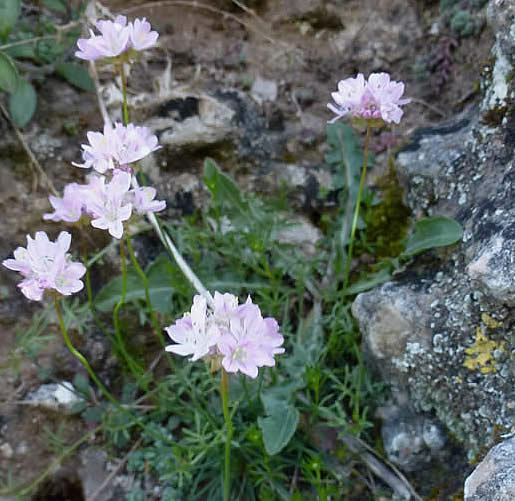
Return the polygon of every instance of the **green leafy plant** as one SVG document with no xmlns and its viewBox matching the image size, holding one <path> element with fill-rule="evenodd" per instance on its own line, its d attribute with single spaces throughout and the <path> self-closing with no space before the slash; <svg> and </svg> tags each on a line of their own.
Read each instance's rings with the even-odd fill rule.
<svg viewBox="0 0 515 501">
<path fill-rule="evenodd" d="M 55 73 L 82 90 L 93 91 L 94 86 L 85 66 L 66 61 L 69 53 L 80 34 L 80 25 L 77 21 L 83 9 L 83 2 L 66 3 L 59 0 L 47 0 L 39 4 L 37 15 L 24 13 L 24 7 L 20 0 L 0 0 L 0 92 L 8 93 L 8 106 L 10 117 L 16 126 L 23 127 L 30 122 L 37 108 L 37 93 L 33 82 L 42 80 L 48 74 Z M 57 19 L 66 19 L 66 23 L 62 25 L 58 24 Z"/>
</svg>

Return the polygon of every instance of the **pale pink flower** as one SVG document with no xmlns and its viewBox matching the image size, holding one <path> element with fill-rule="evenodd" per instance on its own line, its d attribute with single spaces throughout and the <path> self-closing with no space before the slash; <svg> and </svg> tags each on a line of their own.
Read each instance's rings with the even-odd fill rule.
<svg viewBox="0 0 515 501">
<path fill-rule="evenodd" d="M 18 285 L 24 295 L 29 299 L 37 301 L 41 300 L 46 289 L 54 289 L 64 295 L 69 295 L 83 289 L 83 283 L 79 280 L 87 270 L 82 264 L 71 262 L 70 254 L 67 253 L 71 243 L 71 234 L 61 231 L 56 242 L 51 242 L 45 232 L 40 231 L 36 233 L 34 240 L 27 234 L 27 248 L 19 247 L 14 251 L 14 259 L 3 260 L 3 265 L 9 269 L 20 272 L 25 279 Z"/>
<path fill-rule="evenodd" d="M 116 123 L 114 132 L 117 138 L 117 150 L 112 152 L 113 158 L 120 167 L 140 160 L 154 151 L 160 148 L 157 137 L 153 135 L 151 131 L 148 127 L 136 126 L 129 124 L 125 127 L 120 123 Z"/>
<path fill-rule="evenodd" d="M 212 358 L 220 361 L 226 371 L 234 373 L 240 371 L 252 378 L 257 377 L 259 367 L 276 365 L 274 356 L 285 351 L 281 346 L 285 339 L 278 333 L 279 327 L 275 319 L 262 317 L 259 307 L 251 302 L 250 296 L 245 304 L 238 305 L 238 298 L 234 295 L 215 292 L 212 311 L 208 311 L 206 299 L 200 296 L 195 296 L 191 316 L 185 316 L 166 329 L 171 338 L 178 344 L 166 347 L 167 350 L 182 355 L 194 354 L 193 361 L 202 358 Z"/>
<path fill-rule="evenodd" d="M 337 115 L 329 122 L 331 123 L 347 115 L 367 120 L 381 120 L 387 123 L 399 123 L 403 113 L 401 106 L 410 102 L 410 99 L 401 99 L 404 89 L 404 83 L 391 81 L 388 73 L 371 73 L 367 82 L 361 73 L 356 77 L 343 80 L 338 83 L 338 91 L 331 94 L 335 104 L 329 103 L 327 107 Z"/>
<path fill-rule="evenodd" d="M 127 198 L 132 204 L 137 213 L 141 215 L 144 215 L 150 212 L 156 212 L 166 209 L 166 201 L 155 200 L 156 193 L 156 189 L 152 187 L 138 187 L 128 192 L 129 197 Z"/>
<path fill-rule="evenodd" d="M 54 213 L 47 213 L 43 215 L 43 219 L 55 221 L 77 222 L 81 218 L 84 205 L 83 196 L 83 189 L 84 187 L 76 183 L 71 183 L 65 186 L 64 191 L 63 198 L 53 196 L 49 196 L 49 201 L 54 209 Z"/>
<path fill-rule="evenodd" d="M 95 60 L 103 58 L 112 58 L 130 50 L 142 51 L 155 45 L 159 35 L 156 31 L 151 31 L 151 27 L 144 17 L 142 20 L 137 19 L 133 22 L 127 24 L 127 20 L 125 16 L 117 16 L 114 21 L 105 20 L 97 21 L 96 26 L 101 35 L 97 35 L 90 29 L 90 39 L 79 39 L 77 45 L 79 49 L 75 54 L 79 58 L 87 60 Z"/>
<path fill-rule="evenodd" d="M 117 169 L 128 170 L 128 164 L 138 161 L 159 148 L 157 137 L 151 133 L 150 128 L 135 126 L 129 123 L 126 127 L 120 123 L 116 123 L 114 128 L 106 124 L 103 133 L 97 132 L 88 132 L 87 135 L 90 145 L 82 145 L 83 152 L 82 154 L 84 162 L 81 164 L 73 163 L 73 165 L 83 168 L 93 168 L 102 174 L 108 170 Z"/>
<path fill-rule="evenodd" d="M 151 31 L 151 25 L 146 21 L 146 17 L 141 20 L 136 18 L 133 23 L 130 23 L 131 30 L 130 33 L 130 40 L 132 48 L 138 51 L 141 51 L 154 46 L 159 36 L 159 34 L 155 31 Z"/>
<path fill-rule="evenodd" d="M 90 131 L 86 134 L 90 145 L 81 145 L 83 151 L 82 155 L 85 162 L 81 164 L 72 162 L 73 165 L 83 168 L 89 168 L 93 167 L 96 171 L 102 174 L 108 170 L 115 169 L 114 156 L 120 148 L 119 139 L 113 128 L 107 124 L 104 127 L 104 133 Z"/>
<path fill-rule="evenodd" d="M 184 356 L 192 355 L 190 361 L 195 361 L 209 354 L 212 347 L 216 345 L 220 334 L 219 330 L 215 324 L 209 321 L 206 298 L 197 294 L 194 298 L 191 313 L 177 320 L 175 324 L 165 328 L 166 331 L 170 337 L 176 344 L 167 346 L 166 351 L 175 353 Z"/>
<path fill-rule="evenodd" d="M 222 365 L 227 372 L 236 372 L 240 371 L 252 378 L 258 377 L 258 367 L 275 365 L 274 351 L 277 347 L 275 341 L 271 347 L 269 338 L 270 330 L 269 325 L 262 317 L 258 306 L 253 304 L 245 304 L 239 306 L 230 321 L 229 329 L 219 340 L 217 345 L 220 352 L 223 356 Z M 282 344 L 282 335 L 280 343 Z"/>
<path fill-rule="evenodd" d="M 108 230 L 111 236 L 120 239 L 123 234 L 123 222 L 130 218 L 132 210 L 132 205 L 124 201 L 129 190 L 131 181 L 131 176 L 129 173 L 118 171 L 109 183 L 105 185 L 105 178 L 102 176 L 90 183 L 89 191 L 86 196 L 86 210 L 92 217 L 91 225 L 96 228 Z"/>
<path fill-rule="evenodd" d="M 63 295 L 70 295 L 83 289 L 83 282 L 79 279 L 85 274 L 86 270 L 83 264 L 76 262 L 70 262 L 65 255 L 57 255 L 54 268 L 55 273 L 54 284 L 54 288 Z"/>
<path fill-rule="evenodd" d="M 230 319 L 235 312 L 238 306 L 239 301 L 237 296 L 227 293 L 222 294 L 215 290 L 213 302 L 214 304 L 214 309 L 213 314 L 215 319 L 218 324 L 228 328 L 229 326 Z"/>
<path fill-rule="evenodd" d="M 90 39 L 79 39 L 77 43 L 79 50 L 75 53 L 76 57 L 87 60 L 94 60 L 104 58 L 116 57 L 129 48 L 129 38 L 133 27 L 127 25 L 127 20 L 125 16 L 117 16 L 114 22 L 102 20 L 96 23 L 96 27 L 100 31 L 101 35 L 97 35 L 90 29 Z"/>
</svg>

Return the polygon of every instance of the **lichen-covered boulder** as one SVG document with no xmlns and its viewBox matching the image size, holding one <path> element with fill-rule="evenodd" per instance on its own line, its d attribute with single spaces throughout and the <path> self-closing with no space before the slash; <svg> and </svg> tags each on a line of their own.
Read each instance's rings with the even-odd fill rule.
<svg viewBox="0 0 515 501">
<path fill-rule="evenodd" d="M 413 262 L 407 271 L 394 281 L 357 297 L 352 308 L 363 334 L 363 350 L 369 363 L 378 369 L 386 381 L 391 384 L 395 403 L 408 409 L 435 415 L 447 428 L 451 435 L 464 445 L 471 459 L 482 447 L 491 445 L 496 435 L 510 430 L 515 422 L 515 165 L 515 77 L 515 6 L 512 1 L 492 0 L 488 8 L 488 19 L 496 34 L 496 41 L 492 50 L 493 62 L 489 77 L 484 81 L 484 100 L 447 123 L 418 132 L 409 146 L 397 155 L 397 171 L 405 192 L 405 201 L 416 217 L 444 215 L 458 220 L 465 229 L 462 242 L 451 248 L 431 252 Z"/>
<path fill-rule="evenodd" d="M 464 501 L 511 501 L 515 499 L 515 437 L 510 438 L 492 448 L 487 455 L 465 481 L 464 496 Z"/>
</svg>

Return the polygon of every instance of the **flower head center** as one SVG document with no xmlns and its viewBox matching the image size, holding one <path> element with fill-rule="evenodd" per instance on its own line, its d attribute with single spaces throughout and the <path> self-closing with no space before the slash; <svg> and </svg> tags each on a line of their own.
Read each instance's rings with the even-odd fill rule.
<svg viewBox="0 0 515 501">
<path fill-rule="evenodd" d="M 246 349 L 242 347 L 237 347 L 234 351 L 232 355 L 232 359 L 239 361 L 243 361 L 247 358 L 248 354 L 248 353 Z"/>
</svg>

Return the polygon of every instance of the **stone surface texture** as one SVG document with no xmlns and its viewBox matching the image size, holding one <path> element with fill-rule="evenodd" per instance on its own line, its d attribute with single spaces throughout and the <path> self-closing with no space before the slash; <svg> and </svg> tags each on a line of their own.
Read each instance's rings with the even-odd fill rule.
<svg viewBox="0 0 515 501">
<path fill-rule="evenodd" d="M 512 437 L 493 447 L 487 455 L 465 481 L 464 496 L 464 501 L 512 501 L 515 497 L 515 437 Z"/>
<path fill-rule="evenodd" d="M 375 367 L 392 387 L 395 404 L 437 418 L 457 441 L 463 444 L 470 458 L 476 457 L 481 448 L 491 446 L 499 433 L 508 433 L 515 424 L 515 335 L 514 331 L 515 281 L 515 122 L 513 69 L 515 65 L 515 5 L 512 1 L 491 1 L 488 8 L 488 21 L 497 37 L 492 52 L 492 65 L 483 83 L 484 98 L 480 105 L 469 108 L 453 121 L 417 131 L 410 145 L 398 154 L 396 163 L 399 179 L 405 190 L 405 201 L 416 217 L 448 215 L 460 222 L 464 229 L 463 241 L 453 247 L 438 249 L 421 255 L 391 282 L 357 297 L 352 309 L 363 334 L 363 350 L 370 365 Z M 406 467 L 406 460 L 396 462 Z M 495 497 L 474 499 L 509 499 Z"/>
</svg>

